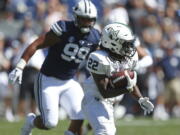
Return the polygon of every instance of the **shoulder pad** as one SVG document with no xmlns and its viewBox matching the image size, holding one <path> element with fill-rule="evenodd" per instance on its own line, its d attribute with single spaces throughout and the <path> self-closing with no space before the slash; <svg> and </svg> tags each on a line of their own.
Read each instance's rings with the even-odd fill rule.
<svg viewBox="0 0 180 135">
<path fill-rule="evenodd" d="M 103 51 L 99 51 L 101 50 L 97 51 L 96 51 L 90 54 L 90 55 L 87 62 L 87 68 L 90 72 L 98 74 L 106 74 L 106 70 L 108 65 L 109 65 L 109 63 L 107 59 L 107 53 Z"/>
<path fill-rule="evenodd" d="M 99 42 L 101 35 L 101 33 L 99 32 L 100 31 L 94 28 L 92 28 L 91 31 L 93 33 L 93 37 L 94 35 L 95 37 Z"/>
<path fill-rule="evenodd" d="M 53 24 L 52 25 L 50 28 L 57 36 L 61 36 L 63 32 L 65 32 L 67 28 L 66 29 L 67 21 L 59 21 Z"/>
<path fill-rule="evenodd" d="M 62 35 L 62 30 L 61 26 L 58 26 L 60 25 L 56 22 L 57 23 L 52 24 L 50 28 L 54 33 L 58 36 Z"/>
<path fill-rule="evenodd" d="M 140 40 L 139 37 L 136 36 L 135 38 L 134 45 L 136 47 L 140 46 L 141 42 L 140 44 Z"/>
</svg>

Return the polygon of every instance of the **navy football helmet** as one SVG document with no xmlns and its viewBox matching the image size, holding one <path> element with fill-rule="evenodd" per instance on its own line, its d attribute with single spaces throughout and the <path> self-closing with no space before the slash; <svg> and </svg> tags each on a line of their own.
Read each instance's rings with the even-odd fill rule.
<svg viewBox="0 0 180 135">
<path fill-rule="evenodd" d="M 89 0 L 80 0 L 74 8 L 73 6 L 73 13 L 75 21 L 75 25 L 79 28 L 82 33 L 88 33 L 90 30 L 94 25 L 96 21 L 97 15 L 97 10 L 94 4 Z"/>
</svg>

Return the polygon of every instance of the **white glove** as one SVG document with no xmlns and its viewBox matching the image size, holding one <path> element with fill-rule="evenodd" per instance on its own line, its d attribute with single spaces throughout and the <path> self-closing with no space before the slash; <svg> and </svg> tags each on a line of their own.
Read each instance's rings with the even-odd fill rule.
<svg viewBox="0 0 180 135">
<path fill-rule="evenodd" d="M 136 85 L 137 81 L 137 74 L 134 70 L 133 73 L 134 71 L 134 77 L 132 80 L 130 77 L 126 69 L 125 74 L 126 79 L 127 77 L 128 83 L 128 84 L 126 88 L 131 92 L 133 91 L 133 87 Z"/>
<path fill-rule="evenodd" d="M 9 77 L 9 82 L 13 84 L 15 84 L 17 81 L 20 85 L 21 84 L 22 78 L 22 73 L 23 73 L 22 69 L 16 67 L 15 69 L 10 72 Z"/>
<path fill-rule="evenodd" d="M 144 115 L 148 114 L 153 111 L 154 107 L 154 105 L 150 102 L 148 97 L 141 97 L 141 99 L 140 97 L 138 101 L 141 107 L 144 111 Z"/>
</svg>

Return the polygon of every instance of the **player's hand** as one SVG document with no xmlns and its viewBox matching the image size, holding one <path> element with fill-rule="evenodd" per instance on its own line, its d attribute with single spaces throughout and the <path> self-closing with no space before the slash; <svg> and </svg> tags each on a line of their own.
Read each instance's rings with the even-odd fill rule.
<svg viewBox="0 0 180 135">
<path fill-rule="evenodd" d="M 136 85 L 137 81 L 137 74 L 134 70 L 134 76 L 132 80 L 128 73 L 129 72 L 125 71 L 125 77 L 127 78 L 128 82 L 128 84 L 126 88 L 127 88 L 127 91 L 128 89 L 131 93 L 133 91 L 133 87 Z"/>
<path fill-rule="evenodd" d="M 141 97 L 141 99 L 140 97 L 138 101 L 141 107 L 144 111 L 144 115 L 148 114 L 153 111 L 154 107 L 154 105 L 150 102 L 148 97 Z"/>
<path fill-rule="evenodd" d="M 16 67 L 15 69 L 10 72 L 9 77 L 9 82 L 13 84 L 15 84 L 17 81 L 20 85 L 21 84 L 22 78 L 22 73 L 23 73 L 22 69 Z"/>
</svg>

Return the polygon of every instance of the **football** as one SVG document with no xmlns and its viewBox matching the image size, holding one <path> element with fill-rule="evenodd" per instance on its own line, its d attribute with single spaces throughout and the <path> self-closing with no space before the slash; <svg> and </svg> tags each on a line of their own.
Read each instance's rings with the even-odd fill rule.
<svg viewBox="0 0 180 135">
<path fill-rule="evenodd" d="M 118 88 L 126 88 L 128 84 L 127 78 L 125 76 L 125 71 L 119 71 L 121 72 L 117 72 L 113 74 L 110 78 L 111 83 L 113 87 Z M 127 72 L 129 75 L 132 80 L 134 77 L 134 71 L 128 70 L 127 71 Z"/>
</svg>

